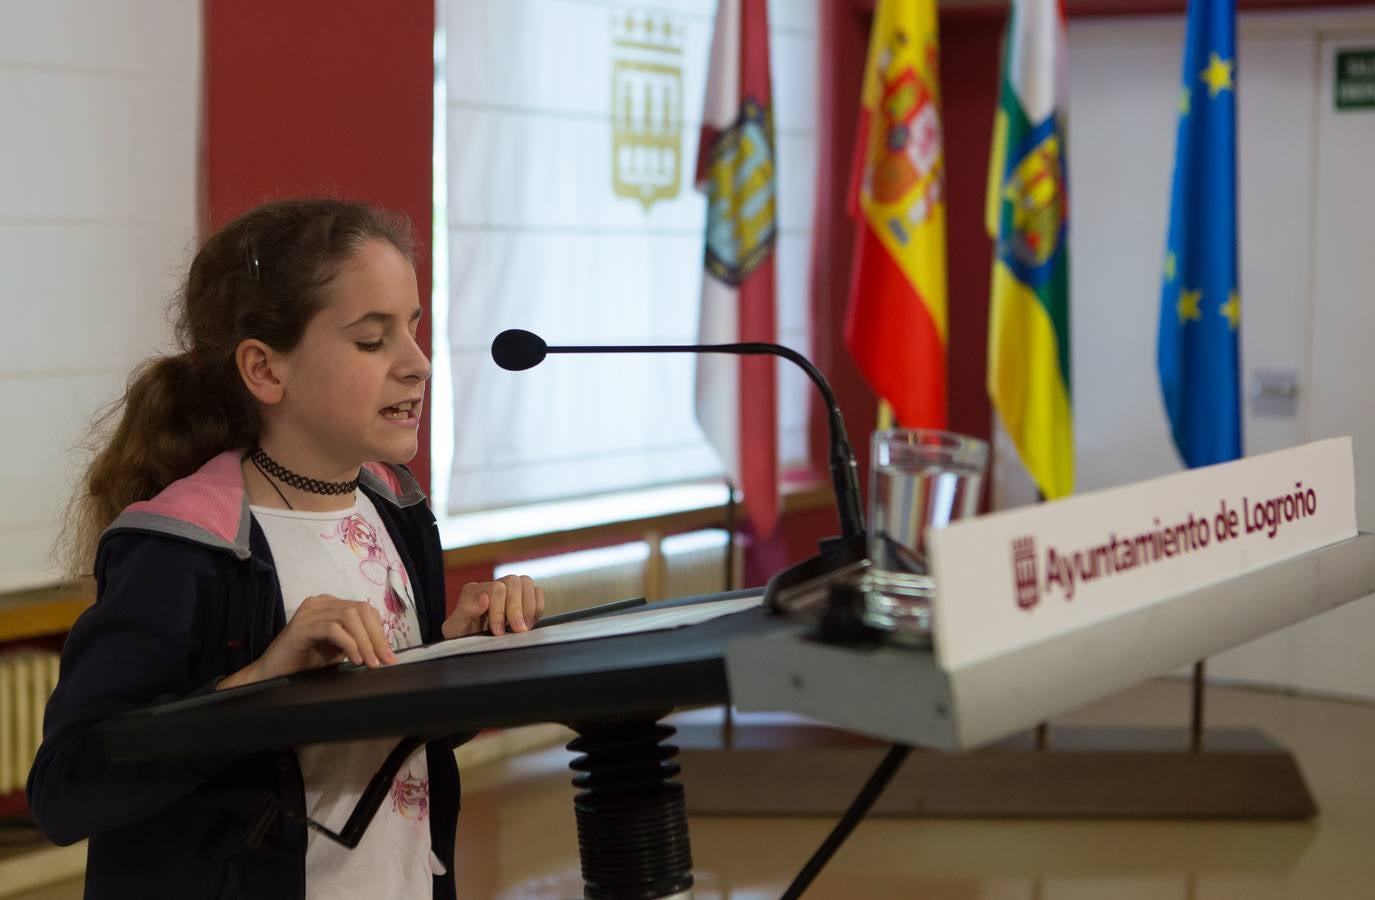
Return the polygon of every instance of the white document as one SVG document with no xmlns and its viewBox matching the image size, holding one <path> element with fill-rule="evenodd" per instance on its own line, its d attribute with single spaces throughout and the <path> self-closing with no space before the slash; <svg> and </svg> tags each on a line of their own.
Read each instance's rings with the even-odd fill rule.
<svg viewBox="0 0 1375 900">
<path fill-rule="evenodd" d="M 763 593 L 753 596 L 660 609 L 649 609 L 537 628 L 527 632 L 509 632 L 502 636 L 478 635 L 453 639 L 426 646 L 397 652 L 397 665 L 460 655 L 562 643 L 676 628 L 700 623 L 760 606 Z"/>
</svg>

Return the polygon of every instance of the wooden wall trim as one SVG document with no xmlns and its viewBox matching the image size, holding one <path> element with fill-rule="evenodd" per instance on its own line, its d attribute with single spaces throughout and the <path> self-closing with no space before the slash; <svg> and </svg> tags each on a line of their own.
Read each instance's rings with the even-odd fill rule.
<svg viewBox="0 0 1375 900">
<path fill-rule="evenodd" d="M 664 536 L 704 529 L 726 527 L 729 513 L 726 506 L 710 506 L 659 515 L 628 519 L 580 528 L 487 542 L 449 549 L 444 552 L 445 570 L 483 566 L 642 539 L 646 533 L 654 532 Z M 828 483 L 815 482 L 784 490 L 781 512 L 783 516 L 834 507 L 832 489 Z"/>
</svg>

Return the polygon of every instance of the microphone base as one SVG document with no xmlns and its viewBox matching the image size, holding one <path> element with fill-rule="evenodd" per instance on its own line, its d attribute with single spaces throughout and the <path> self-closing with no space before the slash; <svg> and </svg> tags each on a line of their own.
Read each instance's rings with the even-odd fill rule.
<svg viewBox="0 0 1375 900">
<path fill-rule="evenodd" d="M 766 585 L 763 603 L 771 612 L 797 619 L 819 621 L 825 612 L 832 588 L 837 585 L 856 586 L 869 565 L 865 537 L 862 533 L 850 538 L 835 538 L 823 542 L 821 552 L 776 574 Z"/>
</svg>

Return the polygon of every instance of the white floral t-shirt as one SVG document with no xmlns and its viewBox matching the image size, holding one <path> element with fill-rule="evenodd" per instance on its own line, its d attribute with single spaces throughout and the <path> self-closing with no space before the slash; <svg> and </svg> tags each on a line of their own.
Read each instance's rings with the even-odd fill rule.
<svg viewBox="0 0 1375 900">
<path fill-rule="evenodd" d="M 281 586 L 286 616 L 289 620 L 307 597 L 323 594 L 368 602 L 376 609 L 394 650 L 422 643 L 414 598 L 407 572 L 373 504 L 357 491 L 353 508 L 325 513 L 292 511 L 255 506 L 250 508 L 268 540 Z M 306 861 L 306 897 L 375 900 L 386 898 L 432 898 L 434 874 L 444 874 L 442 865 L 432 852 L 429 825 L 429 784 L 425 751 L 422 747 L 407 760 L 393 781 L 392 791 L 352 852 L 312 830 L 308 834 Z M 382 739 L 301 746 L 296 749 L 304 777 L 307 814 L 338 833 L 366 786 L 394 746 L 396 739 Z"/>
</svg>

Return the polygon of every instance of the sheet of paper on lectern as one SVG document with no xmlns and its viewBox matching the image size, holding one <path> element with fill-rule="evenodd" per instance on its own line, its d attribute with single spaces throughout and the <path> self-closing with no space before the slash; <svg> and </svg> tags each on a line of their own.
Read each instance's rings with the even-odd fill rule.
<svg viewBox="0 0 1375 900">
<path fill-rule="evenodd" d="M 754 608 L 762 603 L 762 595 L 660 609 L 651 609 L 554 625 L 525 632 L 504 634 L 500 636 L 480 635 L 454 639 L 397 653 L 397 665 L 460 655 L 562 643 L 670 629 L 706 622 L 716 618 Z"/>
</svg>

